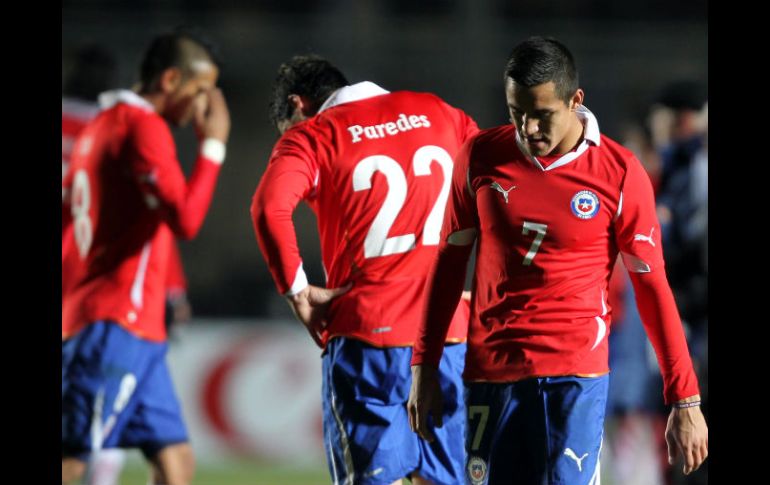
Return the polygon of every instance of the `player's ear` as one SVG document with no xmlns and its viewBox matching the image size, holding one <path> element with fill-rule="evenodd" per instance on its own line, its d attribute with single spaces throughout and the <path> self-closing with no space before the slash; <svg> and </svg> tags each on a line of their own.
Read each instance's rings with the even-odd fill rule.
<svg viewBox="0 0 770 485">
<path fill-rule="evenodd" d="M 288 97 L 288 101 L 292 107 L 292 111 L 296 112 L 298 109 L 302 116 L 303 119 L 311 117 L 317 113 L 311 112 L 312 104 L 309 98 L 305 96 L 294 94 L 290 94 Z"/>
<path fill-rule="evenodd" d="M 164 93 L 170 93 L 174 91 L 178 88 L 181 83 L 182 79 L 182 73 L 180 69 L 176 67 L 169 67 L 162 72 L 159 80 L 159 84 L 160 90 Z"/>
<path fill-rule="evenodd" d="M 582 89 L 578 88 L 572 97 L 569 104 L 569 110 L 574 111 L 583 103 L 584 97 L 584 93 Z"/>
</svg>

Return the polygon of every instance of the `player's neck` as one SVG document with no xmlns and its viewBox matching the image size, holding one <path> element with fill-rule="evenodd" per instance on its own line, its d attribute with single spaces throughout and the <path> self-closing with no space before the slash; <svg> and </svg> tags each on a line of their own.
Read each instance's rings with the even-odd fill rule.
<svg viewBox="0 0 770 485">
<path fill-rule="evenodd" d="M 573 116 L 573 123 L 567 134 L 551 153 L 548 155 L 553 156 L 558 156 L 563 155 L 572 151 L 579 145 L 583 138 L 584 130 L 584 125 L 574 112 L 570 114 Z"/>
<path fill-rule="evenodd" d="M 138 94 L 147 101 L 152 104 L 154 108 L 156 113 L 162 113 L 165 105 L 165 97 L 163 93 L 149 93 L 140 91 Z"/>
</svg>

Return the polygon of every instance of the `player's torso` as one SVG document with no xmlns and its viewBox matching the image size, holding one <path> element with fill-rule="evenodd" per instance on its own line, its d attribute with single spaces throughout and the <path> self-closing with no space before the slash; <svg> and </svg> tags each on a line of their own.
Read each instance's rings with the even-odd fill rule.
<svg viewBox="0 0 770 485">
<path fill-rule="evenodd" d="M 107 266 L 115 264 L 129 254 L 136 252 L 146 240 L 150 238 L 156 229 L 157 217 L 148 208 L 133 177 L 127 137 L 131 126 L 132 108 L 122 105 L 104 112 L 84 129 L 74 148 L 71 167 L 72 171 L 71 201 L 75 230 L 75 241 L 82 258 L 88 258 L 88 264 L 95 271 L 108 270 Z"/>
<path fill-rule="evenodd" d="M 471 184 L 475 192 L 480 226 L 480 246 L 484 251 L 484 258 L 480 258 L 478 272 L 484 283 L 497 289 L 526 296 L 543 302 L 581 293 L 596 286 L 610 268 L 608 247 L 612 245 L 612 223 L 618 211 L 622 173 L 614 169 L 599 149 L 589 149 L 570 163 L 548 170 L 542 170 L 521 154 L 513 141 L 495 152 L 474 149 L 471 171 Z"/>
<path fill-rule="evenodd" d="M 137 108 L 120 103 L 114 108 L 104 111 L 85 127 L 73 148 L 71 167 L 70 202 L 72 209 L 72 235 L 74 250 L 64 256 L 63 265 L 72 270 L 70 287 L 64 297 L 63 331 L 75 329 L 93 319 L 113 319 L 130 326 L 134 324 L 144 327 L 148 321 L 162 323 L 162 282 L 165 278 L 165 264 L 162 257 L 172 239 L 167 227 L 161 226 L 158 214 L 150 210 L 139 189 L 131 169 L 133 152 L 130 146 L 129 135 L 134 117 L 141 115 Z M 136 333 L 157 340 L 165 338 L 165 334 L 153 322 L 152 329 L 137 329 Z"/>
<path fill-rule="evenodd" d="M 479 220 L 479 245 L 476 269 L 473 317 L 480 340 L 496 334 L 501 340 L 526 346 L 531 343 L 547 352 L 560 351 L 575 352 L 576 359 L 580 359 L 581 349 L 588 350 L 605 341 L 609 321 L 608 278 L 617 253 L 613 237 L 613 222 L 618 212 L 623 172 L 600 148 L 592 147 L 568 163 L 544 171 L 523 155 L 517 145 L 511 128 L 502 130 L 476 144 L 471 155 L 469 181 L 474 194 Z M 522 359 L 537 366 L 537 351 Z"/>
<path fill-rule="evenodd" d="M 62 98 L 62 183 L 69 169 L 71 155 L 77 137 L 87 124 L 98 112 L 98 106 L 94 103 L 88 103 L 84 101 L 68 98 Z M 68 230 L 62 234 L 62 284 L 63 292 L 69 283 L 69 278 L 74 270 L 66 266 L 66 256 L 69 252 L 74 250 L 74 242 L 68 233 L 71 229 L 71 225 Z M 63 227 L 69 224 L 71 215 L 63 212 Z"/>
<path fill-rule="evenodd" d="M 330 109 L 320 123 L 327 123 L 333 140 L 322 158 L 316 199 L 313 203 L 319 217 L 325 265 L 331 280 L 348 277 L 370 279 L 410 276 L 431 260 L 439 240 L 439 233 L 453 165 L 453 157 L 461 144 L 456 127 L 452 124 L 436 97 L 399 92 L 346 104 Z"/>
<path fill-rule="evenodd" d="M 352 282 L 355 288 L 336 304 L 332 312 L 338 314 L 346 312 L 363 316 L 387 332 L 393 331 L 393 319 L 407 318 L 411 327 L 416 324 L 415 308 L 422 308 L 425 280 L 436 253 L 453 166 L 453 158 L 461 145 L 461 131 L 447 114 L 445 105 L 433 96 L 406 92 L 398 92 L 341 105 L 322 113 L 316 121 L 326 134 L 326 143 L 321 142 L 320 170 L 316 192 L 310 203 L 318 215 L 324 265 L 328 275 L 327 285 L 333 287 Z M 412 330 L 395 340 L 412 342 Z"/>
</svg>

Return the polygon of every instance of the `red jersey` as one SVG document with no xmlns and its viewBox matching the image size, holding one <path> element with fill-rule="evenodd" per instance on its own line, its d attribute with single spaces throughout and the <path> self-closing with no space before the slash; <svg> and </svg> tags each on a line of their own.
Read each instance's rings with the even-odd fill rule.
<svg viewBox="0 0 770 485">
<path fill-rule="evenodd" d="M 65 178 L 69 166 L 72 148 L 78 135 L 86 125 L 99 111 L 98 104 L 77 99 L 63 97 L 62 103 L 62 182 Z M 68 282 L 68 277 L 72 270 L 64 266 L 66 252 L 73 250 L 71 243 L 72 238 L 65 235 L 65 228 L 71 232 L 71 215 L 68 210 L 62 210 L 62 293 Z"/>
<path fill-rule="evenodd" d="M 73 268 L 72 281 L 63 296 L 62 337 L 66 338 L 76 333 L 89 323 L 100 320 L 115 321 L 137 336 L 154 341 L 163 341 L 167 337 L 163 320 L 168 261 L 174 236 L 190 239 L 199 230 L 209 206 L 221 164 L 198 155 L 190 181 L 186 182 L 177 159 L 175 145 L 168 126 L 147 101 L 131 91 L 119 91 L 111 94 L 113 104 L 88 124 L 76 141 L 69 171 L 63 183 L 63 198 L 73 217 L 73 230 L 67 234 L 76 249 L 65 255 L 69 267 Z"/>
<path fill-rule="evenodd" d="M 513 124 L 484 130 L 465 146 L 456 160 L 456 171 L 441 240 L 469 233 L 479 235 L 466 363 L 464 379 L 507 382 L 535 376 L 594 375 L 608 372 L 607 336 L 611 322 L 611 308 L 608 301 L 610 275 L 619 252 L 630 272 L 665 275 L 659 228 L 649 176 L 631 152 L 600 133 L 594 116 L 584 107 L 577 113 L 585 125 L 584 138 L 576 150 L 548 161 L 529 156 L 521 147 Z M 671 372 L 682 374 L 690 392 L 695 379 L 683 337 L 674 348 L 662 349 L 676 362 Z M 433 342 L 424 332 L 415 348 L 414 362 L 436 363 L 440 355 L 439 336 Z M 667 325 L 682 325 L 677 316 Z"/>
<path fill-rule="evenodd" d="M 266 170 L 253 199 L 252 212 L 257 240 L 281 294 L 295 294 L 307 286 L 291 217 L 293 210 L 304 199 L 316 214 L 327 286 L 331 288 L 353 283 L 352 290 L 332 301 L 327 315 L 328 324 L 322 336 L 324 343 L 334 336 L 354 337 L 376 346 L 412 346 L 424 302 L 427 273 L 435 258 L 453 167 L 453 159 L 463 142 L 478 131 L 476 123 L 462 111 L 448 105 L 435 95 L 403 91 L 390 93 L 367 81 L 340 89 L 326 101 L 317 115 L 285 132 L 274 148 Z M 465 341 L 468 310 L 463 302 L 455 312 L 447 341 Z"/>
<path fill-rule="evenodd" d="M 72 98 L 62 98 L 62 180 L 64 179 L 69 165 L 72 148 L 78 135 L 89 121 L 94 118 L 99 111 L 98 104 Z"/>
</svg>

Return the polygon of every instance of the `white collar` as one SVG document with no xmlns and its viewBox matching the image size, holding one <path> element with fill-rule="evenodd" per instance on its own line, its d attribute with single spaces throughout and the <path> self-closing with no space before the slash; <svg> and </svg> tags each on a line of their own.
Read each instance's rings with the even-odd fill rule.
<svg viewBox="0 0 770 485">
<path fill-rule="evenodd" d="M 100 108 L 96 103 L 82 99 L 63 96 L 62 99 L 62 113 L 86 121 L 94 117 L 98 112 Z"/>
<path fill-rule="evenodd" d="M 516 141 L 523 154 L 534 164 L 542 170 L 546 171 L 566 165 L 578 157 L 589 148 L 589 142 L 595 146 L 600 146 L 600 132 L 598 122 L 592 112 L 584 105 L 580 105 L 576 110 L 576 114 L 578 118 L 584 126 L 583 140 L 576 150 L 565 154 L 547 167 L 544 167 L 536 157 L 530 155 L 526 147 L 520 138 L 518 130 L 516 130 Z"/>
<path fill-rule="evenodd" d="M 124 89 L 118 89 L 104 92 L 99 95 L 98 100 L 101 109 L 104 110 L 111 108 L 119 103 L 123 103 L 142 108 L 148 111 L 154 112 L 155 110 L 154 106 L 148 101 L 133 91 Z"/>
<path fill-rule="evenodd" d="M 588 108 L 581 104 L 576 110 L 576 114 L 583 124 L 585 128 L 584 135 L 584 139 L 590 141 L 596 146 L 600 146 L 600 132 L 598 122 L 595 116 Z"/>
<path fill-rule="evenodd" d="M 332 93 L 326 101 L 320 106 L 319 113 L 329 108 L 346 103 L 360 100 L 389 93 L 390 92 L 369 81 L 364 81 L 355 84 L 346 86 L 339 89 Z"/>
</svg>

